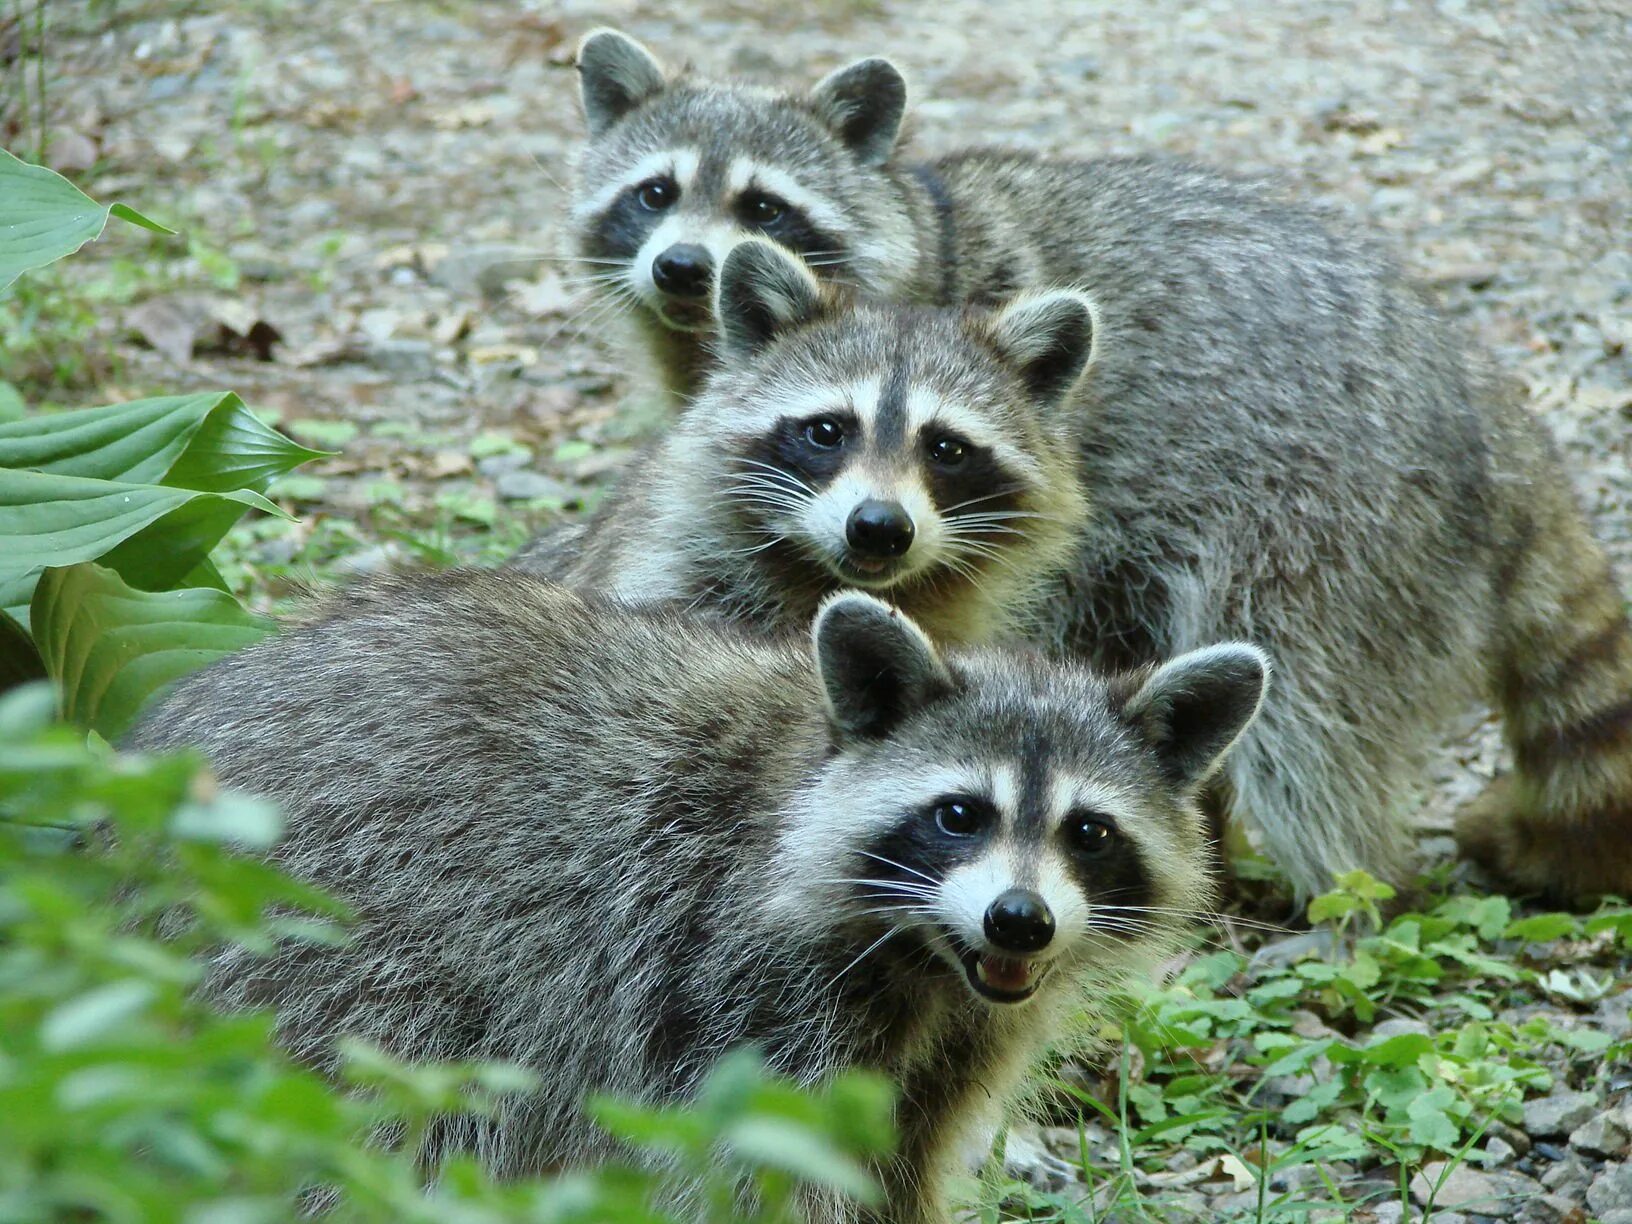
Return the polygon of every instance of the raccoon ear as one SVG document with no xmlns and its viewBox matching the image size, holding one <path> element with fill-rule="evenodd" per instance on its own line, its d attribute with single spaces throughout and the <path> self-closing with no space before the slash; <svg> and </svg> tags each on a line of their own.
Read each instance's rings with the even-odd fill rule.
<svg viewBox="0 0 1632 1224">
<path fill-rule="evenodd" d="M 737 360 L 750 359 L 780 334 L 811 321 L 821 312 L 822 300 L 819 283 L 804 262 L 775 244 L 762 239 L 747 239 L 737 244 L 725 257 L 717 280 L 715 308 L 721 339 L 728 356 Z"/>
<path fill-rule="evenodd" d="M 1266 692 L 1270 669 L 1269 659 L 1259 648 L 1243 643 L 1225 643 L 1186 653 L 1157 668 L 1124 706 L 1123 715 L 1154 747 L 1168 776 L 1181 788 L 1193 788 L 1212 775 L 1226 753 L 1257 716 Z"/>
<path fill-rule="evenodd" d="M 642 102 L 665 88 L 666 81 L 661 64 L 639 43 L 618 31 L 603 27 L 591 32 L 580 42 L 576 61 L 580 79 L 581 102 L 589 135 L 596 138 Z"/>
<path fill-rule="evenodd" d="M 877 165 L 886 161 L 896 141 L 906 107 L 907 87 L 901 72 L 889 61 L 881 58 L 868 58 L 832 72 L 813 88 L 811 100 L 819 116 L 864 165 Z"/>
<path fill-rule="evenodd" d="M 953 691 L 953 681 L 928 638 L 914 622 L 882 601 L 858 592 L 842 592 L 828 599 L 817 615 L 813 630 L 815 661 L 836 741 L 880 738 L 890 733 L 903 719 L 930 702 Z"/>
<path fill-rule="evenodd" d="M 1050 404 L 1060 399 L 1076 384 L 1092 358 L 1096 331 L 1095 306 L 1085 294 L 1062 290 L 1022 296 L 999 311 L 990 321 L 990 337 L 1036 398 Z"/>
</svg>

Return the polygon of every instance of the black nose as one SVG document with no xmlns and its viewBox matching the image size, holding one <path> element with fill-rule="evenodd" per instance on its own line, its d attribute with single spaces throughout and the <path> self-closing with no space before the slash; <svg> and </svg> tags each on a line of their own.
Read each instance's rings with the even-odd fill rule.
<svg viewBox="0 0 1632 1224">
<path fill-rule="evenodd" d="M 857 552 L 873 558 L 889 558 L 902 556 L 910 548 L 915 532 L 913 521 L 902 506 L 894 502 L 867 500 L 856 506 L 849 516 L 846 527 L 847 542 Z"/>
<path fill-rule="evenodd" d="M 1018 953 L 1032 953 L 1046 947 L 1053 937 L 1055 929 L 1054 918 L 1044 900 L 1034 892 L 1022 889 L 1011 889 L 999 895 L 986 910 L 983 923 L 986 936 L 996 946 L 1006 951 Z"/>
<path fill-rule="evenodd" d="M 704 296 L 708 291 L 711 268 L 711 259 L 708 251 L 700 245 L 682 243 L 671 246 L 655 257 L 652 267 L 653 282 L 662 293 L 679 297 L 692 298 Z"/>
</svg>

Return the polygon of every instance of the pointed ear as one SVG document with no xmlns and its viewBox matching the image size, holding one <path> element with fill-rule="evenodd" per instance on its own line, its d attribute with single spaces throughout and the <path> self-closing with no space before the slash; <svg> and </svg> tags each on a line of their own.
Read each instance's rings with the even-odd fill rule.
<svg viewBox="0 0 1632 1224">
<path fill-rule="evenodd" d="M 1022 296 L 1001 309 L 989 322 L 989 337 L 1006 359 L 1014 367 L 1033 396 L 1047 404 L 1057 401 L 1073 388 L 1091 360 L 1096 332 L 1095 307 L 1086 295 L 1072 291 L 1060 290 Z"/>
<path fill-rule="evenodd" d="M 881 601 L 859 592 L 840 592 L 827 600 L 817 615 L 813 630 L 815 661 L 836 741 L 880 738 L 890 733 L 904 718 L 953 690 L 953 681 L 927 637 L 913 621 Z"/>
<path fill-rule="evenodd" d="M 631 110 L 666 87 L 666 81 L 661 64 L 638 42 L 615 30 L 603 28 L 590 32 L 580 43 L 577 56 L 582 106 L 589 135 L 597 138 Z"/>
<path fill-rule="evenodd" d="M 715 312 L 726 357 L 738 361 L 749 360 L 778 336 L 813 320 L 822 310 L 821 286 L 804 262 L 774 243 L 761 239 L 747 239 L 737 244 L 725 257 L 717 280 Z"/>
<path fill-rule="evenodd" d="M 1225 643 L 1184 654 L 1155 669 L 1124 707 L 1123 715 L 1154 747 L 1166 773 L 1178 787 L 1194 788 L 1213 774 L 1224 756 L 1257 716 L 1266 692 L 1270 667 L 1268 658 L 1259 648 L 1243 643 Z"/>
<path fill-rule="evenodd" d="M 863 164 L 876 165 L 886 161 L 896 141 L 905 111 L 907 94 L 906 83 L 900 72 L 889 60 L 869 57 L 831 73 L 816 85 L 811 95 L 811 101 L 818 115 Z"/>
</svg>

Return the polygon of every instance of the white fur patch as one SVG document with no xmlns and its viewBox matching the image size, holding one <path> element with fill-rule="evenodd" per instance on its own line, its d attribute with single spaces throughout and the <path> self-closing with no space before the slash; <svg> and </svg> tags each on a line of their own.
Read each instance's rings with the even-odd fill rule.
<svg viewBox="0 0 1632 1224">
<path fill-rule="evenodd" d="M 624 175 L 573 207 L 572 214 L 575 221 L 582 224 L 603 212 L 629 189 L 652 178 L 666 176 L 676 180 L 683 200 L 694 185 L 700 162 L 700 155 L 695 149 L 679 148 L 649 153 L 634 163 Z"/>
<path fill-rule="evenodd" d="M 664 300 L 653 279 L 652 265 L 658 255 L 677 243 L 697 244 L 708 250 L 713 269 L 721 267 L 726 256 L 746 235 L 741 228 L 728 223 L 701 219 L 691 214 L 673 210 L 650 234 L 632 261 L 630 272 L 634 287 L 647 302 L 655 304 Z"/>
<path fill-rule="evenodd" d="M 997 842 L 976 861 L 957 868 L 945 877 L 940 892 L 940 908 L 942 921 L 973 948 L 985 947 L 984 917 L 992 902 L 1002 893 L 1016 886 L 1017 867 L 1003 842 Z"/>
</svg>

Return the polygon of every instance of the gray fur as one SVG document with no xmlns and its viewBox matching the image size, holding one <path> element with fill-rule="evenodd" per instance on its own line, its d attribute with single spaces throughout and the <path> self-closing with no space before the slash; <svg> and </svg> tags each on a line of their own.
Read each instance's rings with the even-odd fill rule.
<svg viewBox="0 0 1632 1224">
<path fill-rule="evenodd" d="M 269 959 L 229 950 L 212 967 L 209 989 L 228 1007 L 277 1006 L 281 1038 L 304 1060 L 329 1068 L 336 1035 L 362 1036 L 410 1059 L 507 1059 L 540 1071 L 539 1090 L 507 1101 L 497 1120 L 444 1119 L 427 1139 L 426 1159 L 469 1148 L 501 1175 L 539 1172 L 623 1155 L 580 1111 L 591 1090 L 665 1102 L 684 1098 L 723 1050 L 756 1041 L 776 1070 L 810 1085 L 846 1067 L 877 1068 L 901 1085 L 901 1160 L 882 1171 L 896 1224 L 945 1220 L 944 1179 L 969 1131 L 1014 1101 L 1027 1066 L 1087 1002 L 1152 965 L 1211 895 L 1195 779 L 1175 780 L 1143 713 L 1168 672 L 1110 681 L 1030 655 L 984 651 L 937 656 L 917 628 L 868 596 L 842 596 L 818 619 L 816 653 L 688 618 L 588 599 L 524 576 L 457 572 L 376 584 L 348 595 L 324 615 L 185 680 L 131 735 L 134 748 L 203 747 L 224 783 L 276 798 L 290 820 L 276 860 L 352 904 L 359 918 L 349 946 L 283 945 Z M 909 873 L 887 879 L 865 849 L 880 832 L 909 831 L 950 770 L 1003 809 L 986 851 L 960 868 L 963 894 L 1001 868 L 1054 889 L 1062 930 L 1030 1002 L 998 1005 L 979 998 L 946 948 L 948 922 L 978 944 L 950 900 Z M 1124 859 L 1154 909 L 1122 909 L 1086 867 L 1060 892 L 1061 829 L 1045 799 L 1063 784 L 1105 799 Z M 1222 719 L 1244 726 L 1265 682 L 1262 656 L 1239 646 L 1174 667 L 1220 675 Z M 918 678 L 863 728 L 830 724 L 827 709 L 861 709 L 881 669 Z M 848 1207 L 814 1203 L 812 1219 L 852 1219 Z"/>
<path fill-rule="evenodd" d="M 1008 630 L 1115 669 L 1231 637 L 1260 642 L 1280 661 L 1282 677 L 1249 739 L 1232 755 L 1222 795 L 1228 809 L 1256 824 L 1301 893 L 1319 892 L 1352 867 L 1399 878 L 1427 752 L 1452 717 L 1481 695 L 1496 700 L 1536 766 L 1527 804 L 1538 845 L 1554 812 L 1580 810 L 1579 835 L 1596 848 L 1554 871 L 1536 860 L 1528 882 L 1567 893 L 1632 883 L 1625 754 L 1627 641 L 1607 567 L 1586 532 L 1544 433 L 1391 270 L 1296 212 L 1282 212 L 1203 173 L 1133 163 L 1097 168 L 1088 198 L 1099 219 L 1076 234 L 1099 317 L 1093 365 L 1063 406 L 1042 404 L 991 339 L 1003 326 L 980 312 L 866 304 L 813 310 L 749 362 L 730 361 L 591 526 L 570 579 L 642 598 L 672 598 L 761 624 L 798 624 L 829 590 L 863 584 L 897 602 L 942 640 L 977 641 Z M 918 389 L 1025 450 L 1046 474 L 1054 511 L 1013 517 L 991 548 L 870 584 L 832 568 L 844 542 L 812 539 L 800 518 L 815 495 L 743 458 L 783 405 L 841 404 L 847 387 L 869 382 Z M 877 486 L 903 487 L 920 474 L 917 454 L 861 438 L 853 465 Z M 965 163 L 966 173 L 1030 184 L 1053 173 L 1079 184 L 1078 171 L 1020 161 Z M 1509 875 L 1538 852 L 1497 848 L 1481 854 Z M 1559 695 L 1531 713 L 1534 675 Z M 1568 608 L 1599 608 L 1582 631 L 1570 628 Z M 1027 312 L 1025 297 L 1000 319 Z"/>
</svg>

